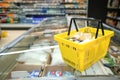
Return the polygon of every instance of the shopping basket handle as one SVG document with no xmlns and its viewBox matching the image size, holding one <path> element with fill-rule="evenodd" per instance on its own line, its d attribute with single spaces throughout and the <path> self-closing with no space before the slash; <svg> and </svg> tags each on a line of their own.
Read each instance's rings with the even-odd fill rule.
<svg viewBox="0 0 120 80">
<path fill-rule="evenodd" d="M 75 28 L 77 32 L 79 31 L 75 20 L 87 20 L 87 24 L 88 22 L 89 21 L 98 21 L 98 25 L 95 37 L 95 40 L 97 38 L 99 29 L 101 26 L 102 34 L 103 36 L 104 34 L 104 29 L 102 23 L 102 21 L 98 19 L 90 18 L 71 18 L 69 27 L 68 32 L 68 36 L 69 36 L 71 31 L 72 21 L 74 22 Z"/>
<path fill-rule="evenodd" d="M 72 23 L 72 19 L 73 21 L 74 22 L 76 31 L 78 32 L 78 28 L 74 18 L 71 18 L 69 27 L 68 31 L 68 35 L 70 35 Z"/>
<path fill-rule="evenodd" d="M 98 24 L 97 31 L 96 32 L 95 39 L 96 39 L 98 35 L 99 29 L 101 27 L 103 37 L 104 35 L 104 30 L 101 19 Z"/>
</svg>

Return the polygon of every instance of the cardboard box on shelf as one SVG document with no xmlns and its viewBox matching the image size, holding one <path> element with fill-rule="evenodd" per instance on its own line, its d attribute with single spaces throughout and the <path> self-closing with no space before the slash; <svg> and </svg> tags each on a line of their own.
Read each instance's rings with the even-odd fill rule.
<svg viewBox="0 0 120 80">
<path fill-rule="evenodd" d="M 42 77 L 41 76 L 42 72 L 42 66 L 40 65 L 28 65 L 20 64 L 16 64 L 11 70 L 6 77 L 6 79 L 11 79 L 15 78 L 13 79 L 18 78 L 16 79 L 21 78 L 29 78 L 34 77 L 32 78 L 36 77 L 35 75 L 36 75 L 36 72 L 38 76 L 37 77 Z M 33 75 L 33 73 L 34 73 L 34 74 Z"/>
<path fill-rule="evenodd" d="M 51 62 L 51 54 L 49 54 L 48 57 L 46 65 L 49 65 Z"/>
<path fill-rule="evenodd" d="M 74 69 L 72 67 L 69 66 L 45 66 L 42 74 L 42 77 L 45 77 L 46 76 L 46 77 L 50 77 L 50 75 L 48 76 L 48 72 L 50 72 L 53 73 L 51 77 L 54 75 L 57 75 L 53 77 L 63 77 L 64 76 L 67 77 L 68 76 L 67 74 L 64 74 L 64 72 L 68 72 L 68 74 L 71 74 L 69 76 L 73 76 L 74 73 Z M 59 74 L 60 76 L 58 76 Z M 67 76 L 64 75 L 67 75 Z M 56 72 L 54 73 L 54 72 Z M 61 72 L 59 73 L 59 72 Z M 71 72 L 69 73 L 69 72 Z M 61 75 L 60 74 L 61 73 Z"/>
</svg>

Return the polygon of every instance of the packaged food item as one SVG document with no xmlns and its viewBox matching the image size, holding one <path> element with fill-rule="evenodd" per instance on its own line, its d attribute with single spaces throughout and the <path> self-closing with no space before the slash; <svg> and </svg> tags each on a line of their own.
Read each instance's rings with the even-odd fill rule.
<svg viewBox="0 0 120 80">
<path fill-rule="evenodd" d="M 55 73 L 56 77 L 61 77 L 63 73 L 62 71 L 56 71 L 56 75 Z"/>
<path fill-rule="evenodd" d="M 78 43 L 82 42 L 86 42 L 92 40 L 92 34 L 90 33 L 76 32 L 78 33 L 75 33 L 72 37 L 68 38 L 67 39 L 74 42 Z"/>
<path fill-rule="evenodd" d="M 43 51 L 33 51 L 31 52 L 27 52 L 23 54 L 20 55 L 17 59 L 18 62 L 21 62 L 25 64 L 31 64 L 34 65 L 32 64 L 37 65 L 43 65 L 48 63 L 49 56 L 50 54 Z"/>
<path fill-rule="evenodd" d="M 48 71 L 46 75 L 46 77 L 68 77 L 73 76 L 72 73 L 73 72 L 65 71 L 61 71 L 57 70 L 59 71 Z"/>
<path fill-rule="evenodd" d="M 41 70 L 34 70 L 30 72 L 26 71 L 12 71 L 11 74 L 11 78 L 14 79 L 27 78 L 32 78 L 39 77 L 40 73 L 41 75 Z M 19 74 L 19 75 L 18 76 L 18 74 Z"/>
<path fill-rule="evenodd" d="M 118 20 L 117 25 L 116 27 L 120 29 L 120 20 L 119 22 Z"/>
<path fill-rule="evenodd" d="M 64 78 L 65 77 L 73 76 L 71 72 L 65 71 L 63 73 Z"/>
<path fill-rule="evenodd" d="M 55 65 L 66 65 L 62 58 L 62 56 L 59 48 L 54 48 L 53 52 L 51 54 L 52 60 L 50 65 L 54 66 Z M 56 59 L 56 57 L 57 57 L 57 58 Z"/>
<path fill-rule="evenodd" d="M 30 73 L 29 78 L 39 77 L 39 76 L 41 72 L 42 71 L 37 70 L 33 70 L 33 71 L 29 73 L 29 75 Z"/>
</svg>

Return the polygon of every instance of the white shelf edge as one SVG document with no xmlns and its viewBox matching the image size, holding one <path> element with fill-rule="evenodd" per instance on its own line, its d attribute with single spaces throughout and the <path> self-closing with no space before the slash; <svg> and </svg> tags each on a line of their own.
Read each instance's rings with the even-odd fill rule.
<svg viewBox="0 0 120 80">
<path fill-rule="evenodd" d="M 29 28 L 35 26 L 37 24 L 0 24 L 0 27 L 5 28 L 5 27 L 14 28 Z"/>
</svg>

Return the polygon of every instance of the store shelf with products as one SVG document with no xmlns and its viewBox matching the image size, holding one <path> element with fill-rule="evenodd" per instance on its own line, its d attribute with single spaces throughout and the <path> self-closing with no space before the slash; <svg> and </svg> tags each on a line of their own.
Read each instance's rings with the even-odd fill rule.
<svg viewBox="0 0 120 80">
<path fill-rule="evenodd" d="M 107 11 L 105 23 L 111 26 L 112 26 L 117 29 L 120 29 L 120 27 L 118 26 L 120 26 L 119 22 L 120 24 L 120 18 L 119 20 L 120 14 L 120 1 L 118 0 L 108 0 L 107 9 Z"/>
<path fill-rule="evenodd" d="M 5 78 L 9 79 L 13 77 L 15 80 L 15 77 L 19 77 L 19 75 L 15 75 L 14 72 L 19 71 L 25 70 L 29 72 L 33 71 L 32 70 L 36 71 L 36 68 L 38 71 L 38 67 L 35 66 L 39 66 L 39 69 L 43 68 L 41 71 L 43 76 L 39 76 L 39 77 L 32 76 L 32 79 L 35 80 L 35 79 L 42 80 L 46 79 L 47 80 L 52 80 L 50 79 L 57 80 L 61 80 L 59 79 L 66 80 L 72 80 L 70 79 L 77 80 L 83 79 L 85 80 L 89 80 L 93 79 L 94 80 L 98 79 L 107 80 L 105 79 L 114 80 L 119 80 L 119 75 L 115 74 L 112 73 L 110 69 L 104 66 L 101 61 L 93 65 L 92 66 L 92 67 L 82 72 L 80 72 L 74 69 L 66 64 L 62 61 L 61 60 L 60 56 L 62 55 L 58 56 L 60 52 L 59 51 L 57 44 L 53 39 L 53 36 L 56 34 L 67 31 L 67 29 L 68 31 L 66 18 L 62 17 L 53 17 L 55 18 L 50 18 L 35 26 L 28 30 L 27 32 L 20 36 L 9 44 L 2 48 L 0 51 L 0 64 L 4 64 L 2 65 L 0 65 L 0 71 L 1 75 L 0 76 L 0 80 L 5 80 Z M 54 77 L 48 73 L 50 70 L 53 74 L 54 76 L 54 72 L 51 71 L 53 70 L 57 72 L 58 71 L 62 71 L 62 74 L 65 70 L 67 74 L 63 74 L 61 75 L 66 77 L 58 77 L 58 76 L 59 74 L 56 75 L 57 77 Z M 51 56 L 51 60 L 50 57 L 45 58 L 43 58 L 48 54 L 52 55 Z M 42 52 L 42 48 L 48 48 L 48 49 L 43 51 Z M 25 79 L 31 79 L 30 76 Z M 49 49 L 50 46 L 51 47 L 52 45 L 52 49 Z M 18 53 L 14 54 L 16 50 L 17 52 Z M 11 55 L 10 52 L 13 52 Z M 2 56 L 1 54 L 5 53 Z M 25 61 L 25 57 L 26 55 L 26 59 Z M 36 57 L 37 57 L 39 58 L 37 59 Z M 55 60 L 56 62 L 56 63 L 54 62 Z M 34 67 L 31 67 L 32 65 Z M 73 73 L 68 73 L 71 72 Z M 37 50 L 38 48 L 38 52 Z M 30 53 L 29 51 L 30 49 Z M 35 56 L 33 55 L 37 55 Z M 56 57 L 57 55 L 57 59 Z M 31 60 L 32 58 L 32 62 Z M 35 59 L 35 63 L 34 61 Z M 28 65 L 26 64 L 30 64 Z M 23 78 L 22 80 L 24 80 Z M 9 54 L 6 54 L 7 53 Z M 22 57 L 24 58 L 21 58 Z M 28 61 L 29 60 L 31 61 Z M 42 61 L 39 61 L 40 60 Z M 47 61 L 49 62 L 46 62 Z M 29 68 L 31 69 L 28 69 Z M 50 77 L 47 77 L 48 76 Z M 31 66 L 30 65 L 31 64 Z"/>
<path fill-rule="evenodd" d="M 65 13 L 69 15 L 73 15 L 71 14 L 76 15 L 74 14 L 79 15 L 85 15 L 86 17 L 87 13 L 87 0 L 78 0 L 74 1 L 66 1 L 63 3 L 61 3 L 65 5 Z"/>
<path fill-rule="evenodd" d="M 14 3 L 33 3 L 31 4 L 36 3 L 59 3 L 64 1 L 62 0 L 28 0 L 30 1 L 26 0 L 13 0 Z"/>
<path fill-rule="evenodd" d="M 104 24 L 104 28 L 114 31 L 114 36 L 112 38 L 111 45 L 114 45 L 114 49 L 112 48 L 114 51 L 115 47 L 115 46 L 119 48 L 118 52 L 120 49 L 120 35 L 119 37 L 120 33 L 120 23 L 119 19 L 120 15 L 120 7 L 119 9 L 120 3 L 116 2 L 119 1 L 120 1 L 120 0 L 96 0 L 98 1 L 94 0 L 89 0 L 88 5 L 88 17 L 92 17 L 96 19 L 101 19 Z M 114 54 L 120 55 L 118 54 L 110 49 L 109 49 L 111 52 L 111 54 L 116 53 Z M 117 7 L 113 4 L 118 4 Z M 117 57 L 115 60 L 117 61 L 116 59 L 118 59 Z M 96 5 L 93 5 L 94 4 Z M 110 6 L 111 5 L 113 6 Z M 116 49 L 117 51 L 117 48 Z"/>
<path fill-rule="evenodd" d="M 88 10 L 85 8 L 80 8 L 71 7 L 67 8 L 64 9 L 68 9 L 73 10 L 73 9 L 78 10 L 76 9 L 81 10 Z"/>
<path fill-rule="evenodd" d="M 64 13 L 41 13 L 33 12 L 29 11 L 31 12 L 25 12 L 25 15 L 48 15 L 55 16 L 53 15 L 58 16 L 64 16 L 62 15 L 66 16 L 65 15 Z"/>
<path fill-rule="evenodd" d="M 1 11 L 2 10 L 1 14 L 4 15 L 2 14 L 3 12 L 5 16 L 3 17 L 2 15 L 1 19 L 2 19 L 1 23 L 4 24 L 6 23 L 4 22 L 6 22 L 8 26 L 8 23 L 12 24 L 10 23 L 14 24 L 13 25 L 17 23 L 18 24 L 22 24 L 20 23 L 27 24 L 36 24 L 43 20 L 44 19 L 50 17 L 61 16 L 65 16 L 66 14 L 69 15 L 79 15 L 86 16 L 87 8 L 86 9 L 87 4 L 87 0 L 73 0 L 69 1 L 65 0 L 48 0 L 50 1 L 46 0 L 29 0 L 31 1 L 25 0 L 2 0 L 4 1 L 0 1 L 2 2 L 0 3 L 9 4 L 8 6 L 0 6 Z M 8 17 L 8 20 L 10 17 L 11 21 L 10 22 L 5 21 Z M 68 4 L 68 8 L 67 6 Z M 16 18 L 18 19 L 15 19 Z"/>
<path fill-rule="evenodd" d="M 70 15 L 70 14 L 83 15 L 85 16 L 87 15 L 87 11 L 83 9 L 75 9 L 73 8 L 73 9 L 67 9 L 65 11 L 66 14 Z M 74 9 L 74 10 L 73 10 Z"/>
<path fill-rule="evenodd" d="M 1 23 L 3 24 L 2 26 L 4 29 L 3 25 L 4 27 L 5 22 L 7 23 L 7 26 L 5 26 L 5 29 L 8 25 L 8 22 L 7 21 L 4 21 L 8 18 L 10 18 L 13 20 L 11 21 L 13 22 L 9 22 L 11 27 L 11 23 L 12 23 L 14 29 L 14 24 L 15 26 L 17 22 L 18 26 L 22 24 L 22 23 L 27 25 L 29 24 L 33 24 L 33 25 L 38 23 L 44 19 L 50 17 L 59 16 L 63 16 L 65 15 L 63 9 L 64 11 L 64 6 L 60 5 L 60 2 L 62 1 L 57 2 L 59 1 L 57 0 L 53 2 L 52 1 L 52 0 L 49 1 L 43 0 L 44 1 L 40 0 L 42 1 L 36 0 L 34 1 L 30 0 L 32 1 L 23 0 L 19 1 L 21 0 L 11 0 L 13 1 L 8 2 L 10 1 L 1 1 L 1 3 L 8 4 L 10 5 L 8 6 L 1 6 L 2 11 L 1 14 L 3 15 L 3 12 L 5 16 L 4 16 L 5 17 L 1 16 L 1 21 L 2 19 Z M 24 24 L 23 26 L 25 27 Z M 4 9 L 4 13 L 3 11 Z M 12 17 L 11 15 L 12 13 Z M 9 26 L 8 28 L 10 28 Z M 21 28 L 23 28 L 22 26 Z"/>
<path fill-rule="evenodd" d="M 9 26 L 10 23 L 10 27 L 12 23 L 13 26 L 9 28 L 12 28 L 10 29 L 14 28 L 14 23 L 15 24 L 19 22 L 19 20 L 17 16 L 15 15 L 20 14 L 20 10 L 21 12 L 20 8 L 12 3 L 10 3 L 14 0 L 3 0 L 0 2 L 1 6 L 0 4 L 0 11 L 1 9 L 0 13 L 1 17 L 0 15 L 0 24 L 2 25 L 0 25 L 2 29 L 7 28 L 5 29 L 9 29 L 7 26 L 3 27 L 4 23 L 5 24 Z M 3 17 L 3 15 L 4 15 L 4 16 Z M 19 25 L 18 24 L 18 26 L 19 26 Z"/>
<path fill-rule="evenodd" d="M 10 6 L 9 2 L 7 3 L 3 3 L 1 0 L 0 4 L 0 8 L 1 6 L 0 11 L 0 16 L 1 14 L 0 19 L 0 20 L 6 17 L 11 16 L 14 14 L 8 11 L 7 12 L 6 14 L 6 9 L 2 7 L 9 7 Z M 6 16 L 1 16 L 4 15 Z M 0 22 L 2 22 L 1 20 Z M 7 20 L 6 21 L 7 23 Z M 9 20 L 9 22 L 10 22 L 10 21 Z"/>
<path fill-rule="evenodd" d="M 108 16 L 106 17 L 114 20 L 120 21 L 120 18 L 118 17 L 112 17 Z"/>
<path fill-rule="evenodd" d="M 117 8 L 107 7 L 107 10 L 117 11 L 120 10 L 120 8 Z"/>
<path fill-rule="evenodd" d="M 120 36 L 119 38 L 120 30 L 120 17 L 119 19 L 120 15 L 120 1 L 118 0 L 103 0 L 105 1 L 97 0 L 99 1 L 93 0 L 89 0 L 88 7 L 89 7 L 88 10 L 88 17 L 93 17 L 94 18 L 101 19 L 105 24 L 104 23 L 105 27 L 106 27 L 111 30 L 115 31 L 115 36 L 113 38 L 114 41 L 118 43 L 116 44 L 120 44 L 120 39 L 119 41 Z M 96 5 L 93 5 L 94 4 Z"/>
<path fill-rule="evenodd" d="M 120 19 L 109 17 L 107 17 L 106 22 L 106 24 L 116 29 L 120 30 Z"/>
<path fill-rule="evenodd" d="M 5 6 L 1 7 L 0 5 L 0 8 L 7 9 L 20 9 L 17 7 L 3 7 Z"/>
<path fill-rule="evenodd" d="M 15 12 L 11 11 L 13 12 L 7 11 L 9 12 L 0 12 L 0 14 L 17 14 L 19 12 Z"/>
<path fill-rule="evenodd" d="M 65 14 L 72 15 L 77 15 L 86 16 L 86 13 L 76 13 L 70 12 Z"/>
</svg>

